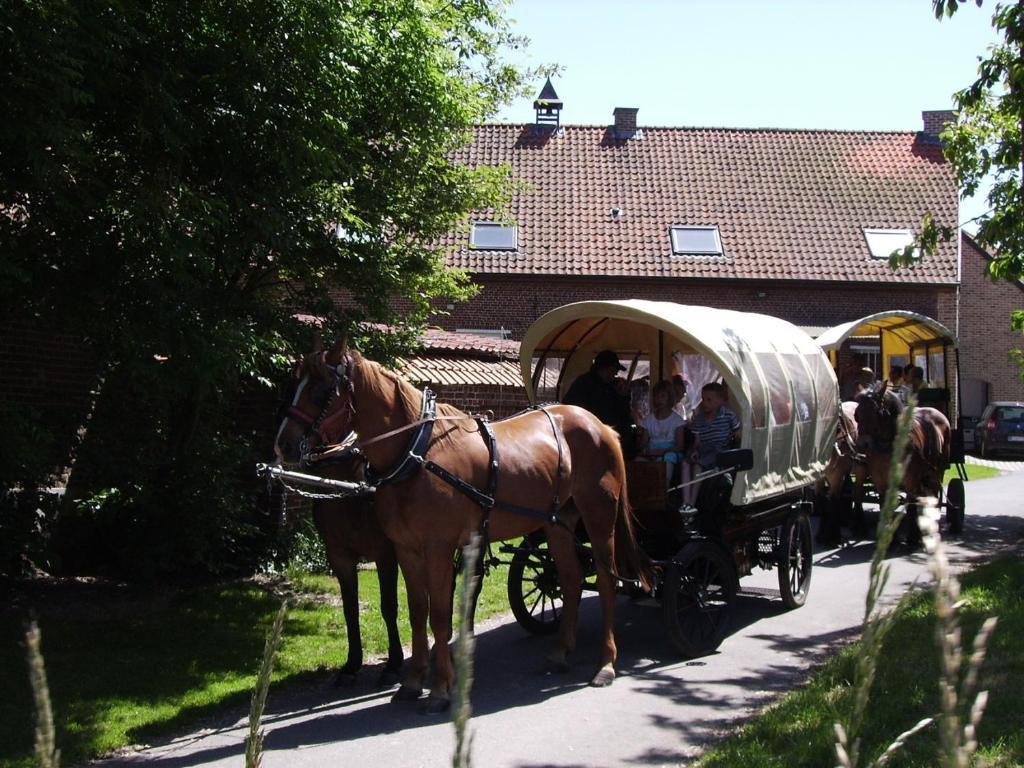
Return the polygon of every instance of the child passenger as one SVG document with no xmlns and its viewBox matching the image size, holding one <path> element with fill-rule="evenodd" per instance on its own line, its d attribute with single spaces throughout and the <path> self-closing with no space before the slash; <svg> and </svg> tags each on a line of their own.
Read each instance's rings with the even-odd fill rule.
<svg viewBox="0 0 1024 768">
<path fill-rule="evenodd" d="M 673 410 L 674 398 L 671 382 L 662 380 L 655 385 L 651 397 L 652 404 L 651 411 L 639 424 L 641 428 L 638 445 L 640 457 L 647 460 L 665 461 L 667 482 L 671 485 L 675 466 L 682 462 L 685 439 L 685 420 Z M 687 481 L 689 477 L 684 477 L 683 482 Z"/>
<path fill-rule="evenodd" d="M 689 425 L 696 437 L 691 457 L 699 466 L 700 471 L 704 471 L 715 467 L 718 454 L 739 437 L 741 426 L 738 418 L 734 412 L 726 406 L 727 395 L 725 387 L 721 383 L 714 382 L 704 385 L 701 391 L 701 400 Z"/>
</svg>

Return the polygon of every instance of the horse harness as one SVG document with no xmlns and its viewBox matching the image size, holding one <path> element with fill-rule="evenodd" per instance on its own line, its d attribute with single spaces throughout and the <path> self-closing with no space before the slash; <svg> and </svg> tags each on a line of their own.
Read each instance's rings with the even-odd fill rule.
<svg viewBox="0 0 1024 768">
<path fill-rule="evenodd" d="M 378 471 L 366 463 L 367 490 L 383 485 L 402 482 L 422 467 L 455 488 L 481 507 L 482 517 L 480 532 L 485 546 L 489 543 L 490 512 L 495 508 L 565 526 L 558 516 L 561 503 L 556 490 L 549 511 L 537 510 L 505 502 L 497 502 L 495 498 L 500 468 L 497 440 L 488 418 L 482 415 L 452 417 L 438 416 L 436 412 L 436 394 L 427 387 L 423 391 L 420 418 L 415 422 L 363 442 L 376 442 L 415 427 L 414 433 L 403 456 L 388 471 Z M 487 490 L 481 490 L 425 456 L 431 444 L 434 423 L 441 420 L 474 418 L 489 452 Z M 323 443 L 328 443 L 327 428 L 347 414 L 355 415 L 354 393 L 351 378 L 351 359 L 347 355 L 338 366 L 327 366 L 335 380 L 335 385 L 317 418 L 312 419 L 293 405 L 287 409 L 286 416 L 304 425 L 308 432 L 316 433 Z M 564 474 L 564 458 L 563 439 L 552 415 L 544 406 L 535 406 L 548 418 L 558 451 L 557 479 Z M 339 446 L 330 445 L 315 455 L 303 450 L 310 461 L 326 460 L 362 452 L 357 445 L 339 452 Z M 328 415 L 333 400 L 344 393 L 346 399 L 343 407 Z"/>
<path fill-rule="evenodd" d="M 458 418 L 473 418 L 488 449 L 488 478 L 486 490 L 481 490 L 425 456 L 430 447 L 434 423 L 442 418 L 436 415 L 436 394 L 426 387 L 423 392 L 422 407 L 416 430 L 404 455 L 387 472 L 378 472 L 367 464 L 367 482 L 374 487 L 407 479 L 420 468 L 427 470 L 465 495 L 482 509 L 480 533 L 485 547 L 489 542 L 490 511 L 496 508 L 513 513 L 544 520 L 551 525 L 563 524 L 557 514 L 561 505 L 557 490 L 553 496 L 549 511 L 543 511 L 495 500 L 500 467 L 497 439 L 487 416 L 478 415 Z M 557 479 L 563 475 L 564 460 L 563 441 L 553 417 L 544 406 L 536 406 L 549 420 L 558 450 Z"/>
</svg>

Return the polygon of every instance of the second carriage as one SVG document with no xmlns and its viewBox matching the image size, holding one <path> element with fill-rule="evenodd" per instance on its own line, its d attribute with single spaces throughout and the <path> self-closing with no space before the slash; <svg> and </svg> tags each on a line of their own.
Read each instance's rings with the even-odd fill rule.
<svg viewBox="0 0 1024 768">
<path fill-rule="evenodd" d="M 679 372 L 697 393 L 703 384 L 718 380 L 726 387 L 729 408 L 737 414 L 741 426 L 739 447 L 719 453 L 718 467 L 698 474 L 697 515 L 681 515 L 681 482 L 668 479 L 663 463 L 630 460 L 628 464 L 628 489 L 642 548 L 653 561 L 657 576 L 653 594 L 660 602 L 669 641 L 684 656 L 698 656 L 715 650 L 726 635 L 739 580 L 757 567 L 777 570 L 781 598 L 789 609 L 804 604 L 811 581 L 813 487 L 833 451 L 838 417 L 838 384 L 828 358 L 806 333 L 781 319 L 759 314 L 644 300 L 578 302 L 560 307 L 539 318 L 526 333 L 521 346 L 521 366 L 528 395 L 533 403 L 561 399 L 576 377 L 586 371 L 598 350 L 612 349 L 627 363 L 626 379 L 642 404 L 653 383 Z M 560 616 L 560 593 L 554 564 L 541 533 L 504 549 L 512 555 L 508 578 L 510 604 L 519 623 L 533 633 L 555 631 Z M 582 539 L 577 547 L 585 571 L 593 575 L 588 545 Z"/>
</svg>

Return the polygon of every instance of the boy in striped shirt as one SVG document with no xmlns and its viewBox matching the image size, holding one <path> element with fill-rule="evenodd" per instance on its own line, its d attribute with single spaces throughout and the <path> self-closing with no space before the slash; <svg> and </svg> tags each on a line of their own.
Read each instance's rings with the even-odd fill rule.
<svg viewBox="0 0 1024 768">
<path fill-rule="evenodd" d="M 690 457 L 699 467 L 699 472 L 714 468 L 718 453 L 739 439 L 741 427 L 739 420 L 735 413 L 726 406 L 727 396 L 725 388 L 721 383 L 713 382 L 704 386 L 701 391 L 701 400 L 699 406 L 690 422 L 690 429 L 697 437 Z"/>
</svg>

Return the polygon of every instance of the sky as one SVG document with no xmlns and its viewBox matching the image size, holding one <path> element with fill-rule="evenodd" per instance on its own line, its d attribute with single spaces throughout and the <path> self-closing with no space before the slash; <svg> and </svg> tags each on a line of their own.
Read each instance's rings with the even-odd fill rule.
<svg viewBox="0 0 1024 768">
<path fill-rule="evenodd" d="M 560 118 L 565 124 L 608 125 L 615 107 L 638 107 L 638 126 L 675 126 L 920 131 L 922 111 L 953 108 L 953 93 L 976 79 L 978 59 L 998 37 L 990 22 L 995 2 L 985 0 L 981 9 L 969 1 L 951 18 L 935 21 L 930 0 L 513 0 L 509 11 L 514 31 L 530 38 L 530 46 L 510 60 L 529 66 L 558 64 L 563 70 L 551 80 L 564 105 Z M 501 110 L 496 120 L 520 123 L 534 121 L 533 94 Z M 981 200 L 962 203 L 961 222 L 985 210 Z"/>
</svg>

